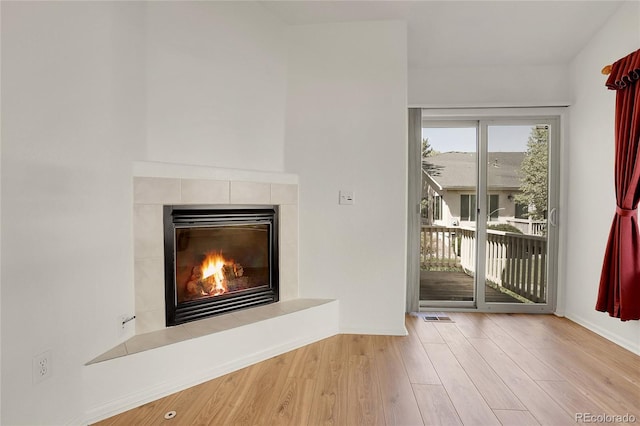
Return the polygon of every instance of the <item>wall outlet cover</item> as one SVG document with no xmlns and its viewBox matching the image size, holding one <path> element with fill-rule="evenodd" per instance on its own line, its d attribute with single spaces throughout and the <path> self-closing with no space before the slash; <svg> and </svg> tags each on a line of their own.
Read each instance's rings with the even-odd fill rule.
<svg viewBox="0 0 640 426">
<path fill-rule="evenodd" d="M 33 373 L 33 383 L 36 384 L 42 382 L 42 381 L 51 377 L 53 373 L 52 366 L 52 350 L 47 351 L 33 357 L 32 363 Z"/>
</svg>

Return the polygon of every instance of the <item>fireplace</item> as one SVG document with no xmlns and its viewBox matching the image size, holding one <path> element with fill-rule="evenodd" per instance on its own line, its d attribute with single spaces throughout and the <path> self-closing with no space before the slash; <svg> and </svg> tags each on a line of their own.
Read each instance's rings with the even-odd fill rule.
<svg viewBox="0 0 640 426">
<path fill-rule="evenodd" d="M 278 206 L 174 205 L 164 207 L 165 297 L 166 326 L 171 326 L 237 310 L 279 301 L 278 282 Z"/>
</svg>

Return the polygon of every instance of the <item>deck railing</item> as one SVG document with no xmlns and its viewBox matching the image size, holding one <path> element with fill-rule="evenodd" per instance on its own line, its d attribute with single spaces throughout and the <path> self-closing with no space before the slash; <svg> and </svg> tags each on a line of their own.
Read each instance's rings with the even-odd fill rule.
<svg viewBox="0 0 640 426">
<path fill-rule="evenodd" d="M 542 236 L 546 235 L 546 229 L 547 221 L 545 220 L 522 219 L 513 218 L 515 219 L 507 219 L 506 223 L 513 226 L 518 229 L 525 234 Z"/>
<path fill-rule="evenodd" d="M 531 302 L 542 303 L 546 301 L 546 283 L 547 246 L 545 237 L 487 230 L 486 262 L 486 276 L 487 284 L 508 290 L 523 297 Z M 421 226 L 421 247 L 420 260 L 422 269 L 433 270 L 460 269 L 469 275 L 474 275 L 476 254 L 475 229 L 459 227 Z"/>
</svg>

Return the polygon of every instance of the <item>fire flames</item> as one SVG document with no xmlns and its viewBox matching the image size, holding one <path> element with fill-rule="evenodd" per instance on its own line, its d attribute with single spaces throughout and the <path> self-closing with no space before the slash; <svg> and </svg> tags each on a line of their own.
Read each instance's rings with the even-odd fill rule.
<svg viewBox="0 0 640 426">
<path fill-rule="evenodd" d="M 225 284 L 225 277 L 223 273 L 223 267 L 226 265 L 233 264 L 233 261 L 226 261 L 222 255 L 218 253 L 213 252 L 207 254 L 201 266 L 201 280 L 204 282 L 210 282 L 214 285 L 211 290 L 206 292 L 206 294 L 213 295 L 219 295 L 227 292 L 227 288 Z"/>
<path fill-rule="evenodd" d="M 207 252 L 201 265 L 192 268 L 190 277 L 185 286 L 185 293 L 187 298 L 191 299 L 206 296 L 216 296 L 221 295 L 230 291 L 236 291 L 239 289 L 246 288 L 247 278 L 243 277 L 244 273 L 244 268 L 233 260 L 225 259 L 221 253 L 217 252 Z"/>
</svg>

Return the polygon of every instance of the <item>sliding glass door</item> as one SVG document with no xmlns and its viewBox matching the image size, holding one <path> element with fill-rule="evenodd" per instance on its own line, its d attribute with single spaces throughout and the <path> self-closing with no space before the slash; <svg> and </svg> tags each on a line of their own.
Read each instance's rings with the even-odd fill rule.
<svg viewBox="0 0 640 426">
<path fill-rule="evenodd" d="M 554 310 L 555 292 L 557 229 L 557 158 L 559 138 L 558 120 L 554 118 L 483 119 L 470 121 L 422 119 L 420 163 L 420 267 L 419 292 L 420 308 L 472 308 L 486 311 L 541 312 Z"/>
<path fill-rule="evenodd" d="M 475 274 L 476 268 L 476 251 L 474 238 L 470 238 L 475 229 L 477 206 L 477 166 L 478 128 L 476 122 L 431 122 L 422 128 L 421 154 L 421 185 L 422 191 L 420 205 L 420 301 L 428 301 L 435 306 L 449 306 L 474 307 L 476 302 Z"/>
</svg>

